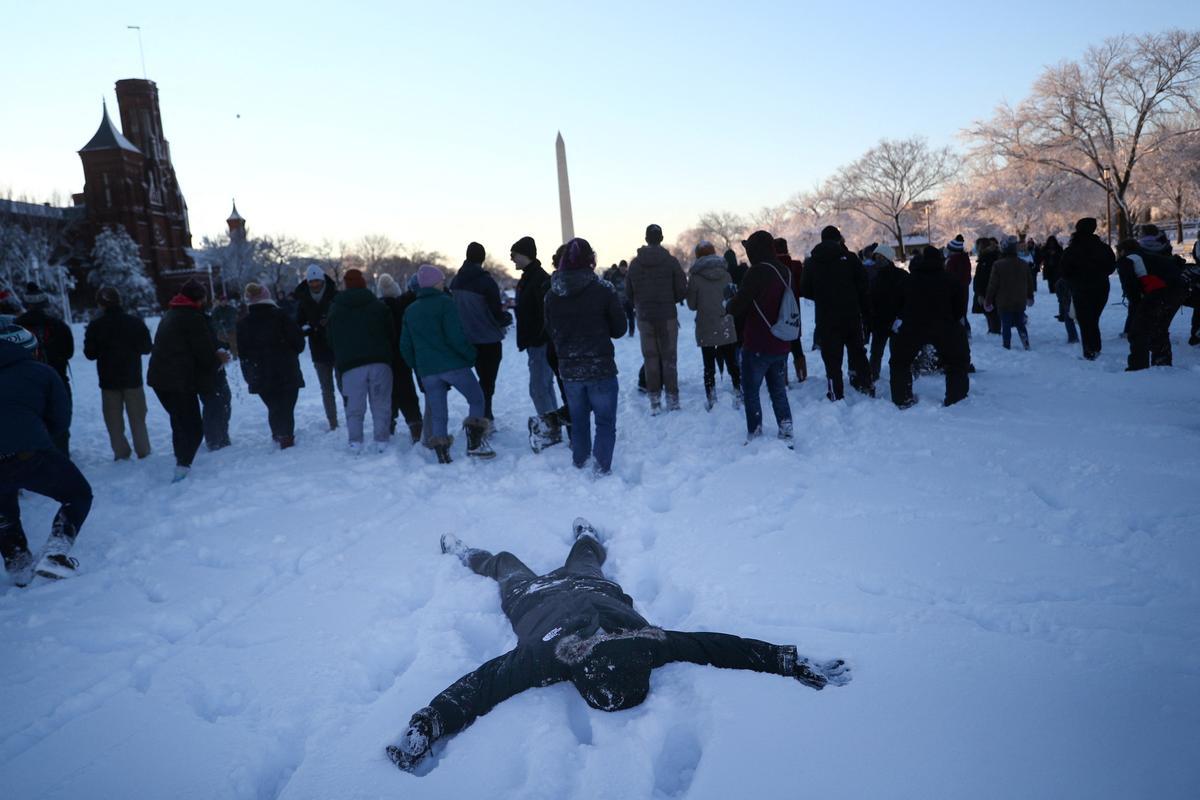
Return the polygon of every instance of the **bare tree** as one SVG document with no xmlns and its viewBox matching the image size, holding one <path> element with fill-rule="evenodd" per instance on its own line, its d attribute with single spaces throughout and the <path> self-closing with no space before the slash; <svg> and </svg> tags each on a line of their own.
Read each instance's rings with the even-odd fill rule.
<svg viewBox="0 0 1200 800">
<path fill-rule="evenodd" d="M 1160 34 L 1115 37 L 1087 50 L 1080 62 L 1064 62 L 1046 69 L 1035 83 L 1031 96 L 1014 108 L 1006 103 L 1000 106 L 991 120 L 977 123 L 967 132 L 981 147 L 1006 160 L 1035 163 L 1077 176 L 1111 193 L 1117 208 L 1119 236 L 1127 236 L 1133 216 L 1126 197 L 1142 161 L 1186 131 L 1166 132 L 1163 123 L 1181 111 L 1198 109 L 1197 89 L 1200 85 L 1200 31 L 1171 30 Z"/>
<path fill-rule="evenodd" d="M 388 236 L 381 234 L 369 234 L 362 237 L 357 244 L 356 250 L 363 263 L 362 269 L 366 272 L 372 274 L 376 273 L 381 262 L 398 254 L 398 247 Z"/>
<path fill-rule="evenodd" d="M 899 140 L 884 139 L 857 160 L 839 170 L 828 184 L 828 194 L 833 197 L 836 208 L 856 213 L 886 230 L 896 239 L 898 255 L 903 259 L 904 217 L 916 202 L 927 199 L 955 174 L 958 160 L 948 147 L 931 149 L 922 136 Z"/>
<path fill-rule="evenodd" d="M 716 244 L 717 239 L 721 240 L 725 249 L 731 249 L 735 243 L 740 241 L 747 228 L 747 222 L 740 216 L 728 211 L 710 211 L 701 216 L 696 227 L 705 237 L 711 240 Z"/>
<path fill-rule="evenodd" d="M 1177 242 L 1182 243 L 1184 239 L 1184 217 L 1200 211 L 1200 134 L 1193 129 L 1200 128 L 1200 119 L 1193 114 L 1191 118 L 1175 119 L 1163 124 L 1163 132 L 1169 136 L 1169 141 L 1146 159 L 1138 182 L 1139 196 L 1171 218 L 1175 225 Z M 1178 130 L 1192 131 L 1179 135 L 1173 135 Z"/>
</svg>

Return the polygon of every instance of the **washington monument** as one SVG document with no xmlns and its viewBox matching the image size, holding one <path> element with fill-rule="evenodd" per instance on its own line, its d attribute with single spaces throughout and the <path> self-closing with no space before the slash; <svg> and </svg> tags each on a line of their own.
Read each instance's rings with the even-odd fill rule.
<svg viewBox="0 0 1200 800">
<path fill-rule="evenodd" d="M 556 150 L 559 196 L 562 234 L 562 242 L 567 242 L 574 238 L 573 216 L 572 211 L 564 141 L 560 131 L 556 139 Z"/>
</svg>

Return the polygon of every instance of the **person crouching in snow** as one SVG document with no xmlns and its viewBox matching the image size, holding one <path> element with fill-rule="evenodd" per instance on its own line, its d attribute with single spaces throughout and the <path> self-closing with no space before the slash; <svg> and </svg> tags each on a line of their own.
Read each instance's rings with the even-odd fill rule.
<svg viewBox="0 0 1200 800">
<path fill-rule="evenodd" d="M 476 349 L 467 339 L 454 301 L 443 290 L 445 275 L 436 267 L 426 264 L 417 271 L 418 289 L 416 298 L 404 315 L 399 349 L 405 362 L 414 368 L 425 392 L 427 407 L 425 426 L 429 434 L 429 446 L 436 451 L 439 463 L 451 463 L 449 449 L 454 440 L 448 434 L 447 394 L 453 386 L 469 403 L 469 415 L 464 422 L 468 442 L 467 455 L 490 459 L 496 455 L 488 441 L 489 421 L 484 414 L 485 404 L 483 391 L 472 369 L 476 356 Z"/>
<path fill-rule="evenodd" d="M 412 717 L 400 743 L 386 748 L 389 758 L 403 771 L 413 772 L 429 754 L 434 743 L 459 731 L 506 699 L 531 688 L 570 680 L 590 707 L 606 712 L 636 707 L 648 697 L 651 670 L 672 662 L 685 662 L 731 669 L 743 669 L 790 677 L 813 689 L 849 683 L 849 667 L 841 660 L 816 662 L 797 653 L 796 648 L 722 633 L 669 631 L 653 626 L 634 609 L 632 599 L 602 572 L 606 551 L 592 525 L 581 517 L 573 522 L 574 542 L 564 566 L 540 577 L 510 552 L 493 553 L 468 547 L 451 534 L 442 535 L 441 551 L 454 555 L 474 572 L 498 581 L 502 608 L 519 640 L 516 647 L 457 680 Z"/>
</svg>

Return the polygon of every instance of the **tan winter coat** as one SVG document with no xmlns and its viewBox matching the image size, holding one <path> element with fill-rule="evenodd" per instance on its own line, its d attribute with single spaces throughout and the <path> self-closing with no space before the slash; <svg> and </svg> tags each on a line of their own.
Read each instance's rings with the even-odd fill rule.
<svg viewBox="0 0 1200 800">
<path fill-rule="evenodd" d="M 1033 273 L 1029 265 L 1016 256 L 1005 256 L 996 261 L 993 266 L 986 293 L 986 300 L 999 312 L 1017 312 L 1026 310 L 1028 299 L 1033 297 L 1036 287 Z"/>
<path fill-rule="evenodd" d="M 695 324 L 696 343 L 701 347 L 719 346 L 736 342 L 736 331 L 733 317 L 725 312 L 723 305 L 725 288 L 732 283 L 725 260 L 719 255 L 708 255 L 697 260 L 689 270 L 686 297 L 688 307 L 696 311 Z"/>
</svg>

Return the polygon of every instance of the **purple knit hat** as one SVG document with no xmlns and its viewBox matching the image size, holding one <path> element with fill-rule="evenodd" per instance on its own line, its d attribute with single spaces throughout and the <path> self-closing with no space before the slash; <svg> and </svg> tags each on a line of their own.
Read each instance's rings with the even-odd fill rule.
<svg viewBox="0 0 1200 800">
<path fill-rule="evenodd" d="M 560 268 L 565 270 L 584 269 L 594 269 L 596 262 L 596 257 L 591 245 L 583 238 L 574 238 L 566 244 L 560 262 Z"/>
<path fill-rule="evenodd" d="M 418 285 L 422 288 L 428 288 L 433 287 L 440 283 L 444 280 L 444 273 L 438 268 L 429 264 L 423 264 L 418 270 L 416 274 Z"/>
</svg>

